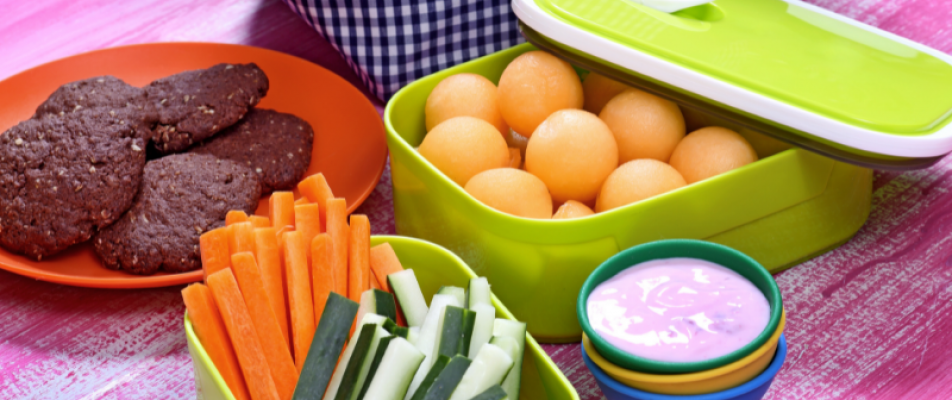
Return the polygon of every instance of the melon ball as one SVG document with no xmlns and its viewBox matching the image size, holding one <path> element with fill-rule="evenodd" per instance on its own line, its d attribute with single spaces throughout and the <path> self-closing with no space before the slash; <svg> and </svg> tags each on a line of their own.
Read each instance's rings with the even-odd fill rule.
<svg viewBox="0 0 952 400">
<path fill-rule="evenodd" d="M 540 51 L 533 51 L 522 54 L 511 62 L 504 71 L 500 79 L 498 88 L 499 100 L 499 108 L 506 123 L 519 134 L 529 137 L 544 120 L 555 111 L 566 109 L 580 109 L 583 104 L 583 92 L 580 80 L 574 69 L 567 63 L 550 54 Z"/>
<path fill-rule="evenodd" d="M 425 136 L 418 150 L 420 154 L 456 183 L 462 186 L 475 175 L 486 170 L 505 167 L 509 164 L 510 154 L 504 139 L 497 129 L 487 122 L 477 118 L 464 116 L 452 118 L 438 125 Z"/>
<path fill-rule="evenodd" d="M 686 185 L 684 178 L 671 166 L 663 162 L 652 159 L 640 159 L 631 161 L 622 165 L 609 176 L 602 187 L 596 202 L 596 212 L 603 212 L 652 197 Z"/>
<path fill-rule="evenodd" d="M 542 219 L 547 219 L 551 218 L 552 200 L 544 183 L 538 178 L 524 171 L 511 168 L 500 168 L 482 172 L 476 175 L 466 183 L 465 190 L 475 198 L 488 206 L 503 212 L 520 217 Z"/>
<path fill-rule="evenodd" d="M 425 105 L 426 127 L 428 131 L 448 119 L 459 116 L 468 116 L 478 118 L 490 123 L 501 133 L 508 132 L 509 128 L 503 119 L 497 105 L 497 88 L 491 81 L 480 75 L 468 73 L 461 73 L 449 77 L 443 80 L 436 86 L 428 97 Z"/>
<path fill-rule="evenodd" d="M 605 105 L 613 98 L 624 91 L 632 88 L 625 84 L 596 73 L 590 73 L 582 83 L 584 95 L 584 109 L 595 114 L 599 114 Z"/>
<path fill-rule="evenodd" d="M 552 217 L 552 219 L 568 219 L 585 217 L 594 214 L 594 211 L 586 205 L 573 200 L 571 200 L 566 202 L 558 208 L 557 212 Z"/>
<path fill-rule="evenodd" d="M 688 183 L 694 183 L 748 164 L 758 160 L 757 154 L 751 145 L 739 134 L 726 128 L 718 127 L 706 127 L 693 132 L 688 135 L 679 143 L 671 157 L 671 165 L 678 170 Z"/>
<path fill-rule="evenodd" d="M 614 137 L 603 121 L 593 114 L 582 110 L 563 110 L 554 113 L 539 126 L 530 138 L 527 148 L 525 162 L 526 170 L 541 179 L 549 189 L 554 200 L 561 203 L 572 199 L 586 204 L 594 200 L 605 179 L 618 165 L 618 152 Z"/>
<path fill-rule="evenodd" d="M 602 110 L 599 116 L 607 124 L 614 135 L 619 149 L 619 162 L 624 163 L 636 159 L 649 158 L 667 162 L 678 143 L 685 135 L 685 122 L 679 107 L 670 101 L 636 89 L 629 89 L 611 99 Z"/>
</svg>

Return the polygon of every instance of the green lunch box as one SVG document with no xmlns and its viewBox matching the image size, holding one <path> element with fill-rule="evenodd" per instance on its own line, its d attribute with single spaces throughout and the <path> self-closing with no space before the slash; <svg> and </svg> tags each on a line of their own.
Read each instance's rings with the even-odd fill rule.
<svg viewBox="0 0 952 400">
<path fill-rule="evenodd" d="M 478 275 L 487 276 L 495 293 L 540 342 L 575 342 L 582 336 L 574 307 L 580 289 L 587 276 L 603 261 L 627 247 L 660 239 L 677 238 L 701 239 L 724 244 L 746 253 L 775 273 L 841 245 L 856 233 L 869 215 L 872 191 L 872 167 L 897 169 L 924 168 L 952 150 L 952 127 L 948 125 L 952 99 L 952 71 L 949 58 L 928 49 L 798 3 L 775 0 L 722 0 L 668 14 L 625 0 L 515 0 L 512 6 L 521 20 L 524 35 L 532 42 L 504 50 L 420 79 L 399 91 L 386 106 L 385 119 L 391 164 L 397 233 L 437 242 L 462 257 Z M 522 53 L 542 48 L 576 65 L 582 76 L 593 70 L 678 103 L 690 129 L 711 125 L 726 126 L 747 137 L 762 159 L 736 170 L 627 206 L 576 220 L 532 220 L 501 213 L 478 202 L 414 151 L 426 134 L 424 108 L 427 96 L 442 79 L 461 72 L 480 74 L 496 83 L 510 61 Z M 781 70 L 750 75 L 732 74 L 729 66 L 744 72 L 756 71 L 757 62 L 770 67 L 798 62 L 804 76 Z M 893 77 L 864 88 L 861 79 L 873 79 L 892 70 L 886 67 L 870 68 L 878 61 L 894 66 Z M 846 108 L 840 89 L 867 96 Z M 918 101 L 893 80 L 902 78 L 923 97 Z M 911 113 L 908 121 L 895 109 L 925 105 L 929 107 Z M 765 41 L 784 39 L 785 51 L 772 51 Z M 941 79 L 929 87 L 920 79 L 923 74 Z M 836 74 L 850 75 L 846 82 L 834 82 Z M 845 26 L 848 36 L 837 36 L 836 30 Z M 787 8 L 802 7 L 794 16 Z M 710 53 L 718 46 L 724 55 Z M 841 46 L 848 54 L 834 53 Z"/>
<path fill-rule="evenodd" d="M 466 287 L 470 279 L 476 276 L 459 257 L 448 251 L 431 243 L 411 238 L 391 236 L 374 236 L 371 240 L 373 246 L 386 242 L 390 243 L 405 268 L 413 269 L 428 303 L 440 287 L 449 285 Z M 533 400 L 549 399 L 554 400 L 578 400 L 579 396 L 566 377 L 532 337 L 527 335 L 520 394 L 520 399 Z M 199 399 L 212 400 L 231 400 L 235 399 L 196 336 L 191 323 L 186 312 L 185 326 L 188 348 L 194 364 L 196 387 Z M 494 295 L 493 302 L 497 311 L 497 317 L 513 319 L 512 315 L 502 303 Z"/>
</svg>

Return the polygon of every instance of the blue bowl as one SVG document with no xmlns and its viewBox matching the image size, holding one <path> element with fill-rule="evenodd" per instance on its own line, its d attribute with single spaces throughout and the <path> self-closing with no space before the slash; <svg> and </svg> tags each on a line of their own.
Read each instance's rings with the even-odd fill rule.
<svg viewBox="0 0 952 400">
<path fill-rule="evenodd" d="M 783 364 L 787 353 L 787 346 L 784 333 L 780 337 L 775 356 L 765 371 L 749 381 L 739 386 L 719 392 L 697 395 L 670 395 L 647 392 L 629 387 L 613 379 L 604 372 L 590 359 L 583 345 L 582 350 L 583 360 L 593 375 L 606 398 L 610 400 L 758 400 L 763 398 Z"/>
</svg>

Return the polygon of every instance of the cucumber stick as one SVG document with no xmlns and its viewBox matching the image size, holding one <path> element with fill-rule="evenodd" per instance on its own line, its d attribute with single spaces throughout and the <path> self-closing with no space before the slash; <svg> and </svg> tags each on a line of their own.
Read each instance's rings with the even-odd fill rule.
<svg viewBox="0 0 952 400">
<path fill-rule="evenodd" d="M 498 385 L 494 385 L 482 393 L 472 398 L 471 400 L 504 400 L 508 399 L 507 393 Z"/>
<path fill-rule="evenodd" d="M 461 308 L 452 306 L 447 306 L 440 320 L 438 331 L 440 334 L 438 341 L 435 347 L 436 354 L 451 357 L 459 355 L 467 356 L 470 345 L 473 329 L 475 322 L 476 316 L 475 312 Z"/>
<path fill-rule="evenodd" d="M 426 302 L 414 273 L 413 270 L 408 269 L 400 272 L 388 275 L 387 279 L 397 299 L 409 326 L 413 327 L 422 326 L 428 312 Z"/>
<path fill-rule="evenodd" d="M 417 348 L 425 354 L 426 358 L 419 368 L 415 375 L 411 384 L 409 392 L 412 393 L 418 388 L 427 374 L 437 355 L 434 351 L 439 332 L 438 331 L 440 319 L 447 306 L 460 306 L 456 297 L 449 295 L 440 295 L 438 294 L 433 296 L 430 307 L 424 322 L 420 329 L 420 334 L 415 344 Z"/>
<path fill-rule="evenodd" d="M 390 342 L 397 336 L 391 335 L 381 339 L 379 343 L 375 354 L 371 363 L 371 365 L 367 375 L 368 379 L 364 381 L 364 384 L 360 391 L 358 398 L 358 400 L 363 399 L 369 389 L 369 386 L 378 369 L 383 357 L 388 349 Z"/>
<path fill-rule="evenodd" d="M 343 375 L 335 400 L 356 400 L 359 396 L 362 387 L 368 376 L 369 371 L 378 346 L 381 340 L 390 334 L 380 325 L 367 325 L 365 324 L 359 337 L 358 342 Z"/>
<path fill-rule="evenodd" d="M 443 356 L 438 356 L 420 385 L 415 391 L 410 398 L 410 400 L 423 400 L 426 394 L 426 391 L 430 388 L 444 368 L 446 367 L 451 360 L 449 357 Z"/>
<path fill-rule="evenodd" d="M 362 293 L 360 299 L 360 307 L 357 316 L 358 320 L 362 320 L 363 316 L 369 313 L 376 314 L 395 321 L 396 319 L 396 305 L 392 295 L 383 291 L 375 289 L 371 289 Z"/>
<path fill-rule="evenodd" d="M 453 286 L 442 286 L 437 292 L 437 294 L 447 295 L 451 295 L 457 298 L 459 303 L 459 307 L 466 307 L 467 301 L 467 297 L 466 290 L 462 288 Z"/>
<path fill-rule="evenodd" d="M 407 335 L 408 342 L 409 341 L 416 346 L 419 339 L 420 333 L 420 327 L 409 327 Z"/>
<path fill-rule="evenodd" d="M 370 400 L 402 400 L 407 392 L 415 371 L 424 360 L 424 354 L 404 338 L 392 336 L 376 371 L 369 380 L 369 384 L 362 398 Z"/>
<path fill-rule="evenodd" d="M 508 395 L 510 400 L 518 400 L 521 387 L 521 382 L 523 361 L 525 352 L 526 330 L 526 325 L 524 322 L 502 319 L 496 319 L 494 322 L 493 336 L 504 337 L 509 337 L 515 340 L 519 348 L 517 357 L 513 359 L 513 369 L 520 373 L 510 373 L 505 379 L 501 385 Z"/>
<path fill-rule="evenodd" d="M 385 318 L 375 314 L 366 314 L 360 321 L 360 327 L 351 338 L 340 360 L 323 397 L 324 400 L 331 400 L 335 399 L 342 383 L 344 374 L 351 360 L 352 356 L 359 341 L 359 337 L 364 330 L 365 325 L 370 325 L 367 331 L 373 331 L 382 324 Z M 349 333 L 350 327 L 347 328 Z"/>
<path fill-rule="evenodd" d="M 448 400 L 460 383 L 472 363 L 471 359 L 461 356 L 454 356 L 451 360 L 439 375 L 430 387 L 426 388 L 426 393 L 422 400 Z M 425 389 L 421 386 L 420 390 Z"/>
<path fill-rule="evenodd" d="M 464 375 L 449 400 L 469 400 L 485 391 L 494 385 L 500 384 L 512 368 L 513 360 L 506 351 L 493 344 L 485 344 L 481 349 Z"/>
<path fill-rule="evenodd" d="M 499 336 L 491 338 L 490 343 L 502 349 L 514 360 L 516 360 L 521 354 L 519 351 L 519 346 L 515 339 L 508 337 L 497 337 Z M 515 361 L 513 366 L 513 367 L 503 380 L 501 383 L 505 381 L 509 374 L 515 374 L 513 373 L 521 374 L 521 370 L 515 368 Z"/>
<path fill-rule="evenodd" d="M 495 316 L 495 307 L 490 304 L 481 303 L 471 307 L 471 311 L 476 312 L 475 323 L 469 348 L 467 354 L 468 358 L 475 358 L 478 352 L 483 345 L 489 342 L 493 335 Z"/>
<path fill-rule="evenodd" d="M 471 309 L 480 304 L 486 304 L 492 306 L 490 286 L 486 277 L 479 277 L 477 278 L 472 278 L 469 283 L 468 292 L 468 300 L 467 307 Z"/>
<path fill-rule="evenodd" d="M 324 394 L 336 366 L 358 309 L 358 304 L 336 293 L 332 292 L 328 298 L 307 356 L 298 382 L 291 399 L 298 400 L 307 400 L 319 398 Z"/>
</svg>

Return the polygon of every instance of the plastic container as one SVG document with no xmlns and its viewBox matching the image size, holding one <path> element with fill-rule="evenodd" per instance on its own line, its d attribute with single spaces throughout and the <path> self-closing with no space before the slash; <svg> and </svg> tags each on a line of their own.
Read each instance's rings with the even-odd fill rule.
<svg viewBox="0 0 952 400">
<path fill-rule="evenodd" d="M 582 344 L 587 354 L 594 364 L 610 377 L 629 387 L 651 392 L 665 394 L 687 395 L 711 393 L 721 391 L 738 386 L 752 379 L 764 371 L 773 359 L 786 322 L 785 315 L 777 328 L 765 344 L 738 361 L 713 369 L 687 374 L 672 374 L 666 375 L 645 373 L 627 370 L 611 363 L 599 354 L 592 345 L 590 340 L 583 334 Z"/>
<path fill-rule="evenodd" d="M 787 344 L 784 335 L 781 334 L 776 352 L 767 369 L 749 381 L 739 386 L 719 392 L 686 396 L 651 393 L 626 386 L 610 377 L 596 365 L 592 361 L 584 346 L 582 350 L 583 360 L 595 378 L 605 397 L 609 400 L 758 400 L 763 398 L 783 364 L 787 354 Z"/>
<path fill-rule="evenodd" d="M 478 275 L 489 277 L 496 294 L 520 320 L 526 321 L 531 334 L 542 342 L 578 342 L 582 332 L 575 313 L 575 300 L 584 280 L 598 265 L 622 249 L 665 238 L 702 239 L 730 246 L 751 256 L 771 272 L 777 272 L 844 243 L 864 224 L 870 210 L 872 171 L 797 148 L 783 151 L 741 168 L 647 200 L 582 219 L 568 220 L 532 220 L 510 216 L 479 203 L 414 151 L 425 135 L 424 107 L 427 96 L 444 77 L 463 72 L 481 74 L 496 83 L 509 62 L 521 53 L 537 49 L 528 43 L 447 69 L 412 83 L 396 94 L 386 106 L 385 119 L 392 171 L 396 227 L 398 234 L 426 239 L 445 247 L 462 257 Z M 710 123 L 722 122 L 711 116 Z"/>
<path fill-rule="evenodd" d="M 681 374 L 713 369 L 738 361 L 765 344 L 778 328 L 783 315 L 782 299 L 780 291 L 772 276 L 756 261 L 741 252 L 723 245 L 697 240 L 674 239 L 652 242 L 632 247 L 613 256 L 600 265 L 586 280 L 577 299 L 577 308 L 578 318 L 584 332 L 591 341 L 597 351 L 609 361 L 623 368 L 634 371 L 665 374 Z M 770 307 L 770 317 L 764 330 L 749 343 L 734 352 L 712 359 L 694 362 L 669 362 L 653 360 L 629 354 L 604 339 L 588 322 L 588 298 L 598 285 L 630 267 L 648 261 L 679 257 L 694 258 L 708 261 L 733 270 L 755 285 L 765 295 Z"/>
<path fill-rule="evenodd" d="M 373 236 L 371 242 L 373 246 L 385 242 L 390 243 L 405 268 L 413 269 L 428 303 L 439 288 L 445 285 L 452 285 L 466 287 L 470 279 L 476 276 L 459 257 L 443 248 L 428 242 L 410 238 L 394 236 Z M 520 399 L 578 400 L 579 396 L 565 376 L 531 336 L 527 334 Z M 195 335 L 190 321 L 186 312 L 185 321 L 185 329 L 189 351 L 193 360 L 198 398 L 207 400 L 234 399 L 224 382 Z M 497 317 L 513 319 L 512 313 L 494 295 L 493 302 L 496 308 Z"/>
</svg>

